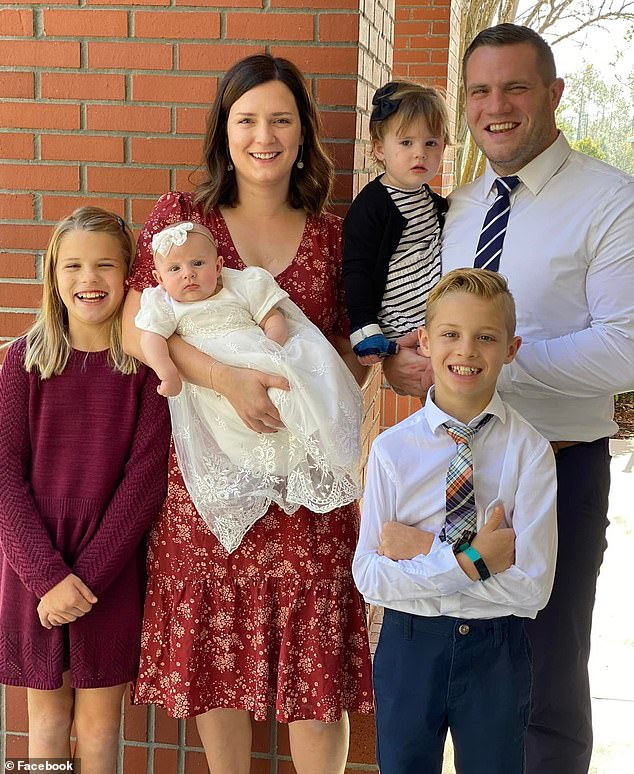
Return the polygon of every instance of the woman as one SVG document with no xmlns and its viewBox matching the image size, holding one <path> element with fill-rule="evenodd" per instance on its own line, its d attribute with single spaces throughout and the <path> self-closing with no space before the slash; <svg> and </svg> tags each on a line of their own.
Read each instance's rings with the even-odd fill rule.
<svg viewBox="0 0 634 774">
<path fill-rule="evenodd" d="M 161 703 L 173 717 L 195 716 L 211 770 L 239 774 L 250 770 L 251 714 L 260 721 L 273 706 L 277 721 L 288 722 L 292 759 L 299 774 L 344 771 L 348 744 L 347 710 L 372 711 L 370 667 L 363 604 L 353 585 L 350 568 L 357 535 L 358 510 L 353 505 L 320 515 L 302 509 L 290 518 L 274 506 L 250 529 L 237 551 L 228 555 L 195 512 L 172 455 L 168 499 L 150 537 L 148 586 L 140 673 L 136 688 L 135 701 Z M 341 220 L 323 212 L 333 183 L 333 169 L 319 142 L 319 117 L 301 74 L 289 61 L 258 54 L 238 62 L 224 77 L 210 112 L 204 145 L 206 178 L 194 194 L 168 193 L 156 205 L 139 239 L 139 250 L 126 306 L 126 347 L 138 357 L 138 335 L 132 324 L 142 289 L 151 283 L 151 237 L 170 223 L 187 220 L 203 223 L 214 235 L 227 267 L 239 269 L 252 265 L 265 267 L 333 344 L 360 381 L 366 372 L 355 359 L 348 342 L 341 287 Z M 175 336 L 168 340 L 172 357 L 185 380 L 225 394 L 245 424 L 256 432 L 271 433 L 282 425 L 266 388 L 289 389 L 284 378 L 216 363 Z"/>
</svg>

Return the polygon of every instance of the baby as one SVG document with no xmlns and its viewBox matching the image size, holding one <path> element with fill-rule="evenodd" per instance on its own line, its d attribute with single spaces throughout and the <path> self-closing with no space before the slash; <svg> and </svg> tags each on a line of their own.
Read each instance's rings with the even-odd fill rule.
<svg viewBox="0 0 634 774">
<path fill-rule="evenodd" d="M 223 258 L 218 255 L 216 244 L 209 230 L 200 224 L 188 222 L 177 224 L 155 235 L 152 242 L 155 260 L 154 277 L 171 301 L 185 304 L 208 300 L 220 292 L 223 287 L 222 280 Z M 162 333 L 144 328 L 141 332 L 141 347 L 148 365 L 153 369 L 161 381 L 157 391 L 168 398 L 178 395 L 182 387 L 182 381 L 177 369 L 170 356 L 166 338 Z M 288 338 L 288 327 L 285 317 L 278 308 L 272 307 L 257 323 L 267 337 L 283 346 Z M 155 289 L 150 289 L 143 294 L 143 305 L 161 304 L 162 295 Z"/>
<path fill-rule="evenodd" d="M 199 223 L 183 222 L 171 226 L 152 237 L 155 260 L 154 276 L 159 286 L 144 290 L 135 323 L 141 330 L 141 344 L 145 359 L 161 379 L 159 393 L 169 396 L 175 447 L 186 486 L 200 515 L 229 552 L 236 549 L 249 527 L 275 502 L 287 513 L 294 513 L 301 505 L 321 514 L 353 501 L 359 495 L 360 428 L 362 417 L 361 391 L 338 353 L 264 269 L 250 266 L 241 271 L 224 268 L 211 232 Z M 221 363 L 285 376 L 291 390 L 269 389 L 269 395 L 279 412 L 285 428 L 273 434 L 255 433 L 244 424 L 227 399 L 215 392 L 210 373 L 210 390 L 183 381 L 169 354 L 167 339 L 174 333 Z"/>
</svg>

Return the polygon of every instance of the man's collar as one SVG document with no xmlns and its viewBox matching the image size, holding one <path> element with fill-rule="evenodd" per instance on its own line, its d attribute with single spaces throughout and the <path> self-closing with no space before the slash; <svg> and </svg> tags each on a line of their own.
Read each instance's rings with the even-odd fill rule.
<svg viewBox="0 0 634 774">
<path fill-rule="evenodd" d="M 563 133 L 559 132 L 557 139 L 546 149 L 516 173 L 532 194 L 536 196 L 561 167 L 570 154 L 571 149 Z M 482 190 L 484 198 L 488 198 L 493 188 L 495 179 L 500 176 L 491 168 L 488 160 L 482 178 Z"/>
<path fill-rule="evenodd" d="M 427 421 L 434 434 L 440 426 L 448 422 L 455 424 L 463 424 L 456 419 L 439 408 L 434 401 L 434 395 L 435 389 L 433 385 L 428 392 L 425 404 L 425 413 Z M 497 417 L 504 423 L 506 420 L 506 409 L 502 400 L 496 390 L 491 400 L 484 410 L 469 422 L 467 426 L 474 427 L 486 414 L 491 414 Z"/>
</svg>

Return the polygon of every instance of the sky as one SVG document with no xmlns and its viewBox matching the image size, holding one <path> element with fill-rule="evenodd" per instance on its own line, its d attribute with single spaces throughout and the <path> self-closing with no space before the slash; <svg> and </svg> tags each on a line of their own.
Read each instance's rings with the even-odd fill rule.
<svg viewBox="0 0 634 774">
<path fill-rule="evenodd" d="M 564 76 L 568 74 L 582 71 L 587 63 L 592 63 L 602 74 L 605 80 L 622 78 L 634 69 L 634 42 L 625 42 L 625 33 L 634 26 L 634 22 L 611 21 L 603 23 L 603 29 L 595 25 L 559 43 L 553 44 L 553 51 L 556 60 L 558 75 Z M 521 0 L 520 5 L 520 15 L 522 8 L 534 4 L 529 0 Z M 548 31 L 543 35 L 551 45 L 554 36 Z M 560 30 L 566 32 L 565 23 L 561 23 Z"/>
<path fill-rule="evenodd" d="M 613 22 L 608 30 L 599 29 L 586 31 L 576 39 L 569 38 L 553 46 L 558 74 L 562 76 L 581 71 L 587 63 L 592 63 L 603 75 L 606 80 L 618 77 L 623 78 L 634 68 L 634 43 L 626 43 L 623 37 L 628 26 Z"/>
</svg>

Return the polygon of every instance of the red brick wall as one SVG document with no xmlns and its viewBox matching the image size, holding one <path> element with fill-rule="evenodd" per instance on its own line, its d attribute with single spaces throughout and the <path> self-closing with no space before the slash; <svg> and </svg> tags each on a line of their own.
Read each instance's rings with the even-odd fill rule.
<svg viewBox="0 0 634 774">
<path fill-rule="evenodd" d="M 354 146 L 358 134 L 356 117 L 359 50 L 359 0 L 226 0 L 210 9 L 208 0 L 115 0 L 109 4 L 80 0 L 50 0 L 44 4 L 21 2 L 0 12 L 0 340 L 20 335 L 31 322 L 40 298 L 41 257 L 53 224 L 85 201 L 113 209 L 138 228 L 161 193 L 173 188 L 191 188 L 190 173 L 199 161 L 206 113 L 222 72 L 241 56 L 267 51 L 290 58 L 303 69 L 322 110 L 328 147 L 336 161 L 338 172 L 336 198 L 341 206 L 352 197 Z M 373 83 L 373 72 L 364 74 L 363 82 Z"/>
</svg>

